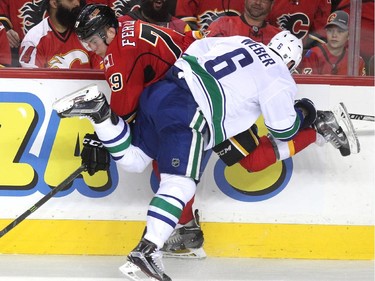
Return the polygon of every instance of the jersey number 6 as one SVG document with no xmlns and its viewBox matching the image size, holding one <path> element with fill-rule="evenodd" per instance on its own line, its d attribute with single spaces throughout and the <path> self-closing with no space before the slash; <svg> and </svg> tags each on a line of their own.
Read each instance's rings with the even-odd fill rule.
<svg viewBox="0 0 375 281">
<path fill-rule="evenodd" d="M 238 63 L 242 68 L 252 63 L 253 63 L 253 59 L 246 49 L 240 48 L 233 51 L 227 53 L 223 55 L 219 56 L 212 60 L 206 61 L 205 66 L 206 70 L 214 77 L 218 80 L 236 71 L 237 67 L 235 61 L 234 63 L 234 58 L 238 57 L 237 59 Z"/>
</svg>

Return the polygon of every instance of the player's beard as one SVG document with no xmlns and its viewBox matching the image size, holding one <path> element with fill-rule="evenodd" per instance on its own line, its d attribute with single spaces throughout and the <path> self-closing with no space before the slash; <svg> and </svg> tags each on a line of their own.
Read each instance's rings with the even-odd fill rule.
<svg viewBox="0 0 375 281">
<path fill-rule="evenodd" d="M 163 22 L 168 21 L 169 17 L 169 13 L 168 8 L 169 5 L 168 0 L 164 1 L 164 2 L 160 10 L 156 11 L 154 8 L 154 1 L 152 0 L 146 0 L 142 1 L 141 6 L 142 11 L 146 17 L 150 18 L 158 22 Z"/>
<path fill-rule="evenodd" d="M 58 2 L 57 10 L 56 13 L 56 17 L 60 24 L 68 28 L 73 28 L 77 18 L 83 6 L 84 7 L 86 3 L 86 1 L 85 0 L 81 0 L 80 2 L 80 6 L 74 8 L 70 10 L 71 9 L 66 8 L 63 6 Z"/>
</svg>

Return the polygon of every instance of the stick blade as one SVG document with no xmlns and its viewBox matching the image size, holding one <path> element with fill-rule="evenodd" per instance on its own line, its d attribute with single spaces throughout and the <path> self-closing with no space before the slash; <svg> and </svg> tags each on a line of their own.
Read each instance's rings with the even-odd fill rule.
<svg viewBox="0 0 375 281">
<path fill-rule="evenodd" d="M 343 102 L 341 102 L 331 111 L 333 112 L 335 116 L 337 121 L 342 128 L 345 133 L 347 138 L 348 138 L 350 149 L 350 153 L 352 154 L 356 154 L 360 152 L 360 143 L 355 129 L 353 125 L 349 114 L 346 107 Z"/>
</svg>

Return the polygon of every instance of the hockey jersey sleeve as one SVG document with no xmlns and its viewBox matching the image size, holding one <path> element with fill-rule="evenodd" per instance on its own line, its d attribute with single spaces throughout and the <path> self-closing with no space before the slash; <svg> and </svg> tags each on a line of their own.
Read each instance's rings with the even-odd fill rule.
<svg viewBox="0 0 375 281">
<path fill-rule="evenodd" d="M 7 38 L 6 30 L 4 26 L 0 23 L 0 47 L 1 45 L 0 54 L 0 65 L 4 65 L 3 66 L 12 64 L 11 63 L 11 53 L 8 39 Z"/>
<path fill-rule="evenodd" d="M 299 73 L 302 74 L 309 74 L 307 75 L 316 74 L 320 74 L 319 65 L 319 57 L 317 53 L 316 54 L 317 47 L 313 47 L 312 49 L 308 50 L 302 60 L 301 65 L 299 68 Z"/>
</svg>

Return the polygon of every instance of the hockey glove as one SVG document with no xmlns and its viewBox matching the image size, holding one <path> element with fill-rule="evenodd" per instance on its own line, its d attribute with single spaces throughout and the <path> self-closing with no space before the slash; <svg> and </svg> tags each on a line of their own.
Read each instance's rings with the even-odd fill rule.
<svg viewBox="0 0 375 281">
<path fill-rule="evenodd" d="M 108 170 L 110 163 L 110 154 L 100 141 L 95 133 L 93 134 L 86 134 L 83 141 L 83 149 L 81 153 L 82 164 L 85 164 L 87 168 L 87 172 L 92 176 L 98 171 L 103 170 Z"/>
<path fill-rule="evenodd" d="M 306 98 L 303 98 L 299 100 L 296 100 L 294 106 L 296 111 L 298 111 L 302 112 L 303 118 L 303 122 L 300 127 L 300 130 L 310 127 L 314 122 L 317 116 L 317 112 L 314 104 L 311 100 Z"/>
<path fill-rule="evenodd" d="M 257 134 L 257 127 L 254 123 L 251 128 L 227 140 L 226 140 L 212 148 L 226 165 L 229 166 L 233 165 L 238 162 L 245 157 L 254 150 L 258 146 L 259 142 L 259 137 Z"/>
</svg>

